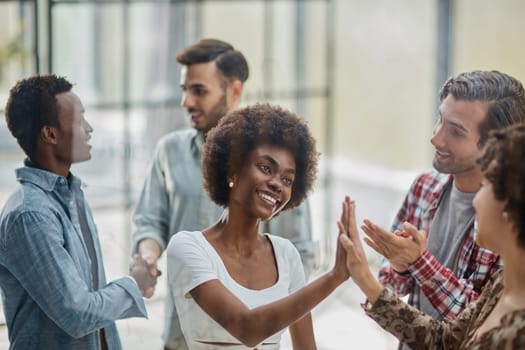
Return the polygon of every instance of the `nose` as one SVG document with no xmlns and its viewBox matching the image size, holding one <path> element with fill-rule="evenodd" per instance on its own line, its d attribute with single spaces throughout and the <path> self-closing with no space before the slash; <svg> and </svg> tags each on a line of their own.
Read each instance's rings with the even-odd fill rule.
<svg viewBox="0 0 525 350">
<path fill-rule="evenodd" d="M 85 125 L 85 129 L 87 133 L 91 133 L 93 132 L 93 128 L 85 119 L 84 121 Z"/>
<path fill-rule="evenodd" d="M 195 101 L 193 97 L 190 93 L 186 92 L 183 92 L 181 100 L 181 106 L 187 109 L 195 107 L 194 106 L 194 101 Z"/>
<path fill-rule="evenodd" d="M 431 143 L 434 147 L 438 147 L 443 146 L 444 143 L 443 138 L 443 127 L 442 123 L 438 120 L 436 123 L 435 128 L 434 126 L 433 134 L 430 141 Z"/>
<path fill-rule="evenodd" d="M 281 193 L 282 191 L 282 189 L 280 184 L 277 178 L 275 176 L 271 178 L 269 182 L 269 186 L 271 190 L 277 193 Z"/>
</svg>

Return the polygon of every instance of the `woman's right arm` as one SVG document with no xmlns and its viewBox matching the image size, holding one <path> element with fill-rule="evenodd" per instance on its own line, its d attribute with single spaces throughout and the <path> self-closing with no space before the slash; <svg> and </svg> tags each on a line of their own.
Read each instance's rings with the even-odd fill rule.
<svg viewBox="0 0 525 350">
<path fill-rule="evenodd" d="M 316 306 L 340 285 L 350 277 L 346 265 L 346 255 L 338 240 L 335 264 L 331 271 L 324 274 L 312 282 L 288 296 L 271 303 L 250 309 L 215 277 L 209 268 L 203 267 L 203 257 L 197 253 L 189 255 L 193 249 L 183 247 L 177 242 L 170 242 L 168 249 L 168 260 L 173 259 L 170 263 L 175 268 L 168 272 L 174 282 L 182 277 L 195 282 L 199 275 L 206 275 L 187 289 L 195 301 L 207 314 L 241 342 L 247 346 L 254 346 L 308 314 L 312 308 Z M 194 270 L 190 265 L 194 265 L 198 267 Z M 174 269 L 180 271 L 174 273 Z M 172 239 L 176 238 L 178 233 Z"/>
<path fill-rule="evenodd" d="M 232 293 L 217 279 L 211 280 L 196 287 L 190 293 L 199 306 L 211 317 L 246 346 L 255 346 L 272 335 L 303 317 L 349 277 L 341 272 L 335 269 L 325 274 L 294 293 L 286 297 L 271 303 L 250 309 Z"/>
</svg>

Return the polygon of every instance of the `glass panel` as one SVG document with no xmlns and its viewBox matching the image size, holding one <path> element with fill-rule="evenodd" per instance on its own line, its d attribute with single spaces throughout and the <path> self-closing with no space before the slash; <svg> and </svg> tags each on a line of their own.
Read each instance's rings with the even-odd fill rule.
<svg viewBox="0 0 525 350">
<path fill-rule="evenodd" d="M 0 204 L 4 202 L 9 192 L 16 183 L 13 170 L 20 165 L 23 158 L 23 153 L 10 133 L 7 127 L 3 111 L 9 94 L 9 89 L 20 79 L 34 72 L 36 63 L 32 49 L 35 45 L 34 30 L 34 6 L 32 2 L 6 1 L 0 3 L 0 99 L 1 103 L 0 108 L 1 113 L 0 128 L 0 157 L 1 161 L 0 174 Z"/>
<path fill-rule="evenodd" d="M 86 105 L 105 103 L 121 103 L 124 95 L 123 86 L 124 67 L 123 63 L 124 51 L 122 30 L 123 26 L 123 6 L 119 4 L 106 4 L 100 7 L 94 4 L 81 3 L 77 4 L 57 4 L 52 7 L 52 39 L 53 43 L 52 52 L 52 65 L 54 73 L 65 76 L 76 85 L 76 91 Z"/>
<path fill-rule="evenodd" d="M 35 47 L 34 28 L 34 7 L 33 2 L 5 1 L 0 2 L 0 101 L 6 101 L 8 95 L 8 91 L 14 84 L 18 80 L 35 71 L 36 64 L 33 49 Z M 2 102 L 0 110 L 3 110 L 4 106 Z"/>
<path fill-rule="evenodd" d="M 264 9 L 262 1 L 249 1 L 213 2 L 211 1 L 202 3 L 202 37 L 206 37 L 217 38 L 229 42 L 238 50 L 244 54 L 248 62 L 250 70 L 250 75 L 245 85 L 244 91 L 246 95 L 255 96 L 260 96 L 262 93 L 264 54 L 263 50 L 264 46 L 263 40 L 264 36 L 263 26 L 264 20 Z"/>
</svg>

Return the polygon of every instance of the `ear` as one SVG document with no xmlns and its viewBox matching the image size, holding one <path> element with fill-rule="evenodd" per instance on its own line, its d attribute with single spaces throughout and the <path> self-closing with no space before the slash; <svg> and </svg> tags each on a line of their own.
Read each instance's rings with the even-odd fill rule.
<svg viewBox="0 0 525 350">
<path fill-rule="evenodd" d="M 239 104 L 243 89 L 243 83 L 239 80 L 235 80 L 230 83 L 228 88 L 230 97 L 232 103 L 236 106 Z"/>
<path fill-rule="evenodd" d="M 46 125 L 42 127 L 40 134 L 40 136 L 43 142 L 51 144 L 57 144 L 58 142 L 57 128 L 55 127 Z"/>
<path fill-rule="evenodd" d="M 234 174 L 229 174 L 226 179 L 227 179 L 227 184 L 233 183 L 235 185 L 237 181 L 237 176 Z"/>
</svg>

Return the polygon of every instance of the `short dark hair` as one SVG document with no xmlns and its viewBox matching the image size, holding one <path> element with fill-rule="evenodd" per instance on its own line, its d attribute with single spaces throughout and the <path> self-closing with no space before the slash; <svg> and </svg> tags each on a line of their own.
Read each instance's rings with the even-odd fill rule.
<svg viewBox="0 0 525 350">
<path fill-rule="evenodd" d="M 204 184 L 212 200 L 218 204 L 225 207 L 229 200 L 228 176 L 240 170 L 245 161 L 248 154 L 259 145 L 266 144 L 282 147 L 290 151 L 294 155 L 296 166 L 296 173 L 290 200 L 283 210 L 291 209 L 298 206 L 305 199 L 312 187 L 317 174 L 318 155 L 314 140 L 305 121 L 294 113 L 268 104 L 258 104 L 232 111 L 220 120 L 217 126 L 208 133 L 202 159 Z"/>
<path fill-rule="evenodd" d="M 201 39 L 200 41 L 181 50 L 175 57 L 180 64 L 188 66 L 197 63 L 206 63 L 211 61 L 215 61 L 218 69 L 228 81 L 239 80 L 243 83 L 249 78 L 249 69 L 248 64 L 243 54 L 228 43 L 217 39 Z"/>
<path fill-rule="evenodd" d="M 521 247 L 525 249 L 525 124 L 518 124 L 499 130 L 493 130 L 490 135 L 481 157 L 478 161 L 485 177 L 493 186 L 495 198 L 505 203 L 504 209 L 508 214 L 518 232 L 518 242 Z"/>
<path fill-rule="evenodd" d="M 5 113 L 7 125 L 12 135 L 16 138 L 18 143 L 30 160 L 35 154 L 38 136 L 43 126 L 47 125 L 54 126 L 59 126 L 58 109 L 56 95 L 62 93 L 70 91 L 73 85 L 62 77 L 58 77 L 52 73 L 47 75 L 35 75 L 17 82 L 15 86 L 10 90 L 10 94 L 6 106 Z"/>
<path fill-rule="evenodd" d="M 448 95 L 452 95 L 455 99 L 473 101 L 484 101 L 489 102 L 489 107 L 486 118 L 479 126 L 480 139 L 478 145 L 481 148 L 487 140 L 488 136 L 490 130 L 508 126 L 520 122 L 525 122 L 525 91 L 520 81 L 504 73 L 497 71 L 477 71 L 465 72 L 460 74 L 447 80 L 440 91 L 440 101 L 443 101 Z"/>
</svg>

